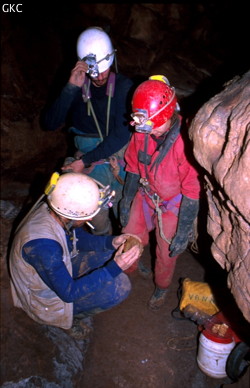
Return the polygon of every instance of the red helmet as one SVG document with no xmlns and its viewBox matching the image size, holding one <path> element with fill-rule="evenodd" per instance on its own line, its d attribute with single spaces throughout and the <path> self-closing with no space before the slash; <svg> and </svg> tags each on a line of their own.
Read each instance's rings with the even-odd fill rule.
<svg viewBox="0 0 250 388">
<path fill-rule="evenodd" d="M 134 93 L 132 100 L 132 108 L 133 112 L 131 115 L 134 121 L 130 124 L 135 126 L 136 131 L 144 133 L 150 133 L 153 127 L 159 127 L 172 117 L 174 112 L 178 106 L 174 88 L 169 85 L 169 82 L 166 77 L 159 75 L 150 77 L 149 80 L 145 81 L 140 85 L 137 88 Z"/>
</svg>

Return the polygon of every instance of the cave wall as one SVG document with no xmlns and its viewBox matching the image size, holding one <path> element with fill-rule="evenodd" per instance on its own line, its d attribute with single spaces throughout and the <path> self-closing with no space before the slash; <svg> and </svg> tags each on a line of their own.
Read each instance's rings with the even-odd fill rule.
<svg viewBox="0 0 250 388">
<path fill-rule="evenodd" d="M 226 84 L 224 89 L 203 105 L 196 115 L 190 128 L 190 136 L 194 144 L 194 155 L 201 166 L 205 168 L 206 191 L 209 209 L 207 227 L 208 233 L 212 236 L 213 242 L 211 248 L 212 254 L 215 259 L 228 273 L 228 286 L 246 319 L 250 322 L 250 198 L 249 194 L 250 178 L 250 71 L 240 77 L 236 77 Z"/>
</svg>

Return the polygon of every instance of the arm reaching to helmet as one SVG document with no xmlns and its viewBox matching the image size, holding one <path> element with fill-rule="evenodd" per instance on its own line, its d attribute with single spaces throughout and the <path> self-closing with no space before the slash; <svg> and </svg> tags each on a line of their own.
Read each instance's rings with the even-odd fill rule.
<svg viewBox="0 0 250 388">
<path fill-rule="evenodd" d="M 86 62 L 82 61 L 78 61 L 73 69 L 72 69 L 70 77 L 68 82 L 76 86 L 81 87 L 83 87 L 82 86 L 84 82 L 86 73 L 88 70 L 88 65 Z"/>
<path fill-rule="evenodd" d="M 65 125 L 68 115 L 74 105 L 75 101 L 79 98 L 79 93 L 81 96 L 81 88 L 84 82 L 86 74 L 88 70 L 88 65 L 83 61 L 78 61 L 75 65 L 71 72 L 69 79 L 67 83 L 62 90 L 60 94 L 52 104 L 45 107 L 41 115 L 41 123 L 44 129 L 49 131 L 53 131 L 58 129 Z"/>
</svg>

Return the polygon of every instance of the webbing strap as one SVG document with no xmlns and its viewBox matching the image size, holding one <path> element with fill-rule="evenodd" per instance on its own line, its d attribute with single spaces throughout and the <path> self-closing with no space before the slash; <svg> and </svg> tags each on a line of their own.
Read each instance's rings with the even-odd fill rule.
<svg viewBox="0 0 250 388">
<path fill-rule="evenodd" d="M 102 142 L 103 140 L 103 136 L 96 116 L 94 110 L 91 100 L 91 93 L 90 88 L 91 80 L 87 77 L 86 76 L 82 87 L 82 94 L 83 100 L 86 104 L 87 102 L 87 107 L 88 115 L 92 114 L 99 135 L 101 139 Z M 115 87 L 115 74 L 114 72 L 110 72 L 107 84 L 106 90 L 106 94 L 108 97 L 107 111 L 106 132 L 106 136 L 108 136 L 109 130 L 109 123 L 110 113 L 111 99 L 114 95 Z"/>
<path fill-rule="evenodd" d="M 153 204 L 154 203 L 157 214 L 159 226 L 159 229 L 160 235 L 163 240 L 169 244 L 171 244 L 171 240 L 167 239 L 165 235 L 163 230 L 162 217 L 162 211 L 159 205 L 159 202 L 160 198 L 158 195 L 155 201 L 153 197 L 152 200 Z"/>
<path fill-rule="evenodd" d="M 109 126 L 110 110 L 111 99 L 112 91 L 112 83 L 110 83 L 109 88 L 108 102 L 107 109 L 107 114 L 106 129 L 106 136 L 108 136 L 109 130 Z"/>
<path fill-rule="evenodd" d="M 158 220 L 160 234 L 164 241 L 165 241 L 169 244 L 171 244 L 171 240 L 167 239 L 163 231 L 162 216 L 163 211 L 162 208 L 163 207 L 167 210 L 171 211 L 171 212 L 177 216 L 179 211 L 179 209 L 177 206 L 181 200 L 183 194 L 179 194 L 175 196 L 175 197 L 168 201 L 162 201 L 159 196 L 155 193 L 151 195 L 143 185 L 140 189 L 142 195 L 146 195 L 150 198 L 154 205 Z M 149 213 L 147 207 L 148 205 L 145 199 L 143 199 L 143 206 L 144 214 L 148 230 L 152 230 L 152 222 L 149 218 Z"/>
</svg>

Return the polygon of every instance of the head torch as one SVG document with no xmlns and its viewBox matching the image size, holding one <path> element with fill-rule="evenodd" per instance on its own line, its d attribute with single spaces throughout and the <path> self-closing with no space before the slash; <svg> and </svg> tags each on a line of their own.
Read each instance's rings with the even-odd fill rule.
<svg viewBox="0 0 250 388">
<path fill-rule="evenodd" d="M 87 56 L 81 59 L 83 61 L 87 63 L 88 65 L 88 69 L 87 73 L 88 73 L 90 77 L 95 78 L 97 78 L 99 75 L 98 63 L 96 61 L 96 55 L 94 54 L 88 54 Z"/>
<path fill-rule="evenodd" d="M 136 112 L 132 113 L 131 116 L 133 120 L 134 121 L 130 122 L 130 125 L 135 126 L 135 130 L 138 132 L 148 134 L 146 133 L 151 133 L 154 126 L 154 122 L 152 121 L 151 121 L 154 117 L 158 115 L 164 110 L 171 104 L 175 97 L 175 90 L 173 86 L 172 88 L 171 88 L 173 92 L 171 97 L 169 101 L 149 117 L 148 118 L 148 113 L 146 109 L 137 109 Z M 179 110 L 179 106 L 176 105 L 176 110 Z"/>
<path fill-rule="evenodd" d="M 99 75 L 99 69 L 98 64 L 104 60 L 109 61 L 110 57 L 114 54 L 116 50 L 114 50 L 109 54 L 108 54 L 103 58 L 98 61 L 96 61 L 96 55 L 91 53 L 92 54 L 89 54 L 83 58 L 81 60 L 87 63 L 88 65 L 88 70 L 87 72 L 91 78 L 97 78 Z"/>
<path fill-rule="evenodd" d="M 133 126 L 135 126 L 135 130 L 138 132 L 146 134 L 149 133 L 151 133 L 153 128 L 153 123 L 148 116 L 147 111 L 139 108 L 137 112 L 131 114 L 131 116 L 133 119 L 134 120 L 129 123 Z"/>
<path fill-rule="evenodd" d="M 101 190 L 100 188 L 100 194 L 99 207 L 104 208 L 109 208 L 113 206 L 112 200 L 113 200 L 115 196 L 115 191 L 113 190 L 112 192 L 109 185 L 105 187 L 104 186 Z"/>
</svg>

